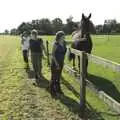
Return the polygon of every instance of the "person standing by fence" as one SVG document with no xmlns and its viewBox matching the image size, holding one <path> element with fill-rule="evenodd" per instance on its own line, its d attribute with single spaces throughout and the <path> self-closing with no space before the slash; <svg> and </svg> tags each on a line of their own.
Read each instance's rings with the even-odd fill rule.
<svg viewBox="0 0 120 120">
<path fill-rule="evenodd" d="M 44 52 L 47 56 L 47 53 L 45 47 L 43 43 L 43 40 L 42 39 L 37 37 L 38 35 L 38 34 L 37 30 L 32 30 L 31 35 L 30 43 L 31 57 L 32 65 L 35 73 L 36 83 L 39 83 L 39 81 L 42 76 L 42 70 L 41 72 L 42 68 L 42 63 L 43 49 L 44 51 Z"/>
<path fill-rule="evenodd" d="M 52 50 L 51 66 L 51 75 L 50 90 L 51 96 L 57 96 L 61 94 L 63 94 L 63 93 L 60 86 L 60 79 L 64 63 L 64 59 L 66 51 L 66 43 L 64 39 L 65 39 L 65 35 L 63 31 L 59 31 L 56 33 L 56 37 Z"/>
<path fill-rule="evenodd" d="M 23 32 L 22 36 L 21 34 L 21 39 L 22 49 L 23 59 L 25 63 L 27 68 L 29 67 L 28 57 L 29 53 L 29 33 L 25 31 L 26 32 Z"/>
</svg>

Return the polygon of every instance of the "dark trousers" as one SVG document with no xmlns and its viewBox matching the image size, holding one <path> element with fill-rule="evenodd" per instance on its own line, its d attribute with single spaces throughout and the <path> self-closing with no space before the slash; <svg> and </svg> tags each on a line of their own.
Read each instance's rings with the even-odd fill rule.
<svg viewBox="0 0 120 120">
<path fill-rule="evenodd" d="M 28 63 L 28 50 L 23 50 L 23 59 L 25 63 Z"/>
<path fill-rule="evenodd" d="M 63 63 L 61 64 L 60 65 L 60 69 L 57 69 L 54 63 L 52 63 L 51 68 L 51 77 L 50 88 L 51 92 L 58 93 L 56 92 L 60 93 L 61 92 L 60 81 L 62 71 L 63 67 Z"/>
<path fill-rule="evenodd" d="M 42 57 L 41 53 L 31 53 L 31 58 L 32 64 L 35 74 L 35 76 L 41 76 L 42 72 L 41 74 L 42 64 Z"/>
</svg>

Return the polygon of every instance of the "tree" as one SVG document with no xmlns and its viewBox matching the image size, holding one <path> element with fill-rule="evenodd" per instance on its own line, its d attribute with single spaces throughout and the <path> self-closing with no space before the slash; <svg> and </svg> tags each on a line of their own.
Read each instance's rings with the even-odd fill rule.
<svg viewBox="0 0 120 120">
<path fill-rule="evenodd" d="M 52 24 L 53 32 L 56 33 L 58 31 L 63 30 L 63 25 L 64 27 L 62 20 L 59 18 L 54 18 L 56 19 L 52 20 Z"/>
<path fill-rule="evenodd" d="M 99 33 L 97 34 L 102 33 L 103 33 L 103 25 L 97 25 L 96 28 L 96 33 Z"/>
<path fill-rule="evenodd" d="M 24 22 L 20 24 L 17 29 L 18 33 L 19 34 L 23 33 L 25 31 L 30 32 L 32 30 L 32 26 L 31 23 L 27 22 L 27 23 Z"/>
<path fill-rule="evenodd" d="M 117 23 L 116 19 L 109 19 L 104 21 L 103 32 L 105 33 L 109 33 L 116 32 L 116 27 Z"/>
<path fill-rule="evenodd" d="M 49 19 L 45 18 L 44 18 L 39 21 L 40 27 L 40 31 L 41 31 L 45 32 L 43 33 L 49 35 L 53 34 L 52 25 Z"/>
<path fill-rule="evenodd" d="M 39 31 L 40 29 L 40 20 L 36 19 L 38 20 L 32 20 L 31 25 L 32 25 L 32 29 L 35 29 Z"/>
<path fill-rule="evenodd" d="M 4 32 L 5 35 L 8 35 L 9 34 L 9 30 L 6 29 Z"/>
<path fill-rule="evenodd" d="M 117 23 L 116 26 L 116 33 L 120 33 L 120 23 Z"/>
<path fill-rule="evenodd" d="M 71 34 L 73 31 L 73 27 L 75 23 L 76 22 L 70 21 L 67 19 L 67 23 L 64 27 L 65 31 L 67 34 Z"/>
<path fill-rule="evenodd" d="M 10 34 L 13 35 L 17 35 L 18 34 L 17 29 L 13 28 L 12 30 L 11 28 Z"/>
</svg>

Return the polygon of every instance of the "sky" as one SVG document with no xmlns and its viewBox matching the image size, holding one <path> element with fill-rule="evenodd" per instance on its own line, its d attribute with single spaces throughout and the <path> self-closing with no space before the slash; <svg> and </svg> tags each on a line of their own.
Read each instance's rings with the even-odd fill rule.
<svg viewBox="0 0 120 120">
<path fill-rule="evenodd" d="M 99 24 L 103 24 L 105 19 L 116 19 L 119 23 L 120 21 L 120 0 L 0 0 L 0 32 L 4 32 L 5 28 L 9 30 L 13 28 L 17 28 L 22 22 L 26 22 L 31 21 L 37 19 L 45 18 L 49 18 L 51 20 L 57 17 L 60 17 L 63 21 L 65 24 L 67 18 L 71 15 L 74 17 L 73 21 L 80 21 L 81 17 L 81 15 L 83 12 L 86 16 L 90 14 L 88 13 L 92 13 L 92 15 L 91 19 L 95 25 Z"/>
</svg>

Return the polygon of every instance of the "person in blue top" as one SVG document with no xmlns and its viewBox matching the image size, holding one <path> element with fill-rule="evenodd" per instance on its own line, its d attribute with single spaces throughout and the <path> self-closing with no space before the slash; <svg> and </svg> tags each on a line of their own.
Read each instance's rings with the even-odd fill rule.
<svg viewBox="0 0 120 120">
<path fill-rule="evenodd" d="M 63 94 L 63 93 L 60 86 L 60 79 L 62 71 L 64 64 L 64 59 L 66 51 L 66 46 L 65 37 L 65 33 L 63 31 L 59 31 L 56 33 L 56 37 L 52 50 L 51 66 L 51 75 L 50 90 L 51 96 L 59 96 L 57 95 Z"/>
</svg>

